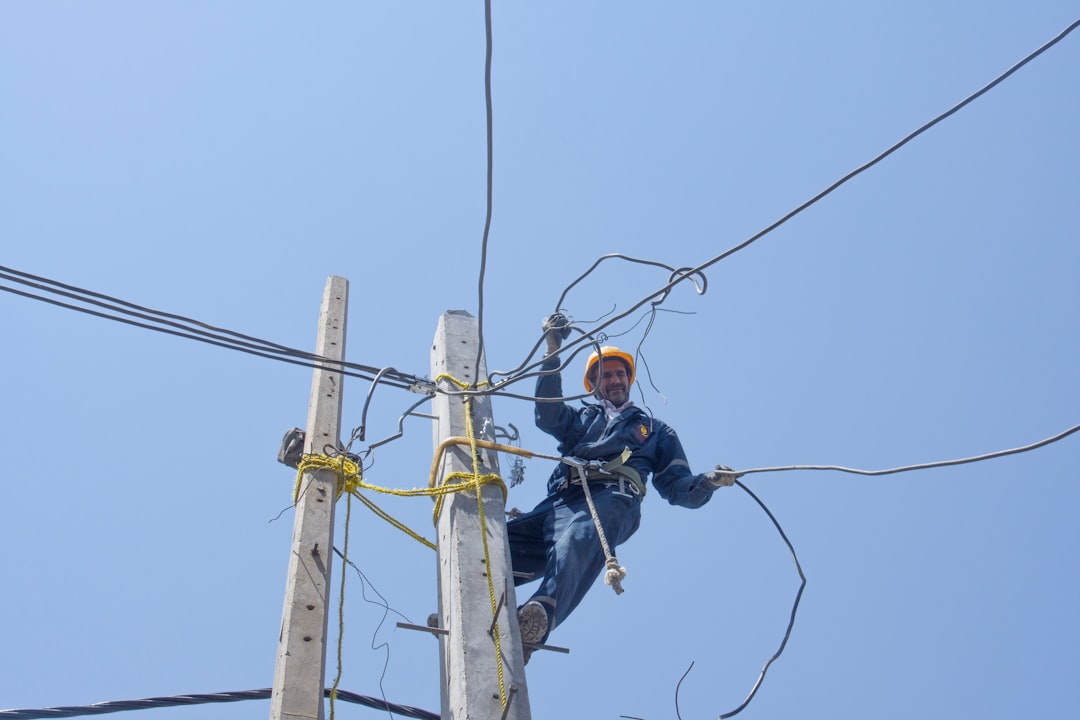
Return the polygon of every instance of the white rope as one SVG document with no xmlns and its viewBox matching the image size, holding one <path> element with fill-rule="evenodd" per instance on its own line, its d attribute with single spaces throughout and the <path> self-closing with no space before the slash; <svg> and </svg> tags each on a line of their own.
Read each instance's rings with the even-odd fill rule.
<svg viewBox="0 0 1080 720">
<path fill-rule="evenodd" d="M 611 551 L 609 546 L 591 495 L 586 472 L 583 466 L 577 467 L 588 507 L 598 533 L 599 538 L 606 560 L 606 570 L 604 578 L 605 584 L 610 585 L 617 595 L 622 594 L 623 590 L 621 583 L 627 573 L 626 569 L 619 565 L 619 561 Z"/>
</svg>

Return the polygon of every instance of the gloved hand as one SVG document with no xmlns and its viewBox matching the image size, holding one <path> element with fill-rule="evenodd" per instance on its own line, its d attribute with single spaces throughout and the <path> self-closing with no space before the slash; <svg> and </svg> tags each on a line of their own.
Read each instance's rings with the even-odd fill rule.
<svg viewBox="0 0 1080 720">
<path fill-rule="evenodd" d="M 736 480 L 740 475 L 735 474 L 730 467 L 722 465 L 716 465 L 716 469 L 705 474 L 705 478 L 708 483 L 715 488 L 732 486 Z"/>
<path fill-rule="evenodd" d="M 564 339 L 570 335 L 569 320 L 565 315 L 558 313 L 554 313 L 544 320 L 542 324 L 542 328 L 545 332 L 545 336 L 547 355 L 553 355 L 558 352 Z"/>
</svg>

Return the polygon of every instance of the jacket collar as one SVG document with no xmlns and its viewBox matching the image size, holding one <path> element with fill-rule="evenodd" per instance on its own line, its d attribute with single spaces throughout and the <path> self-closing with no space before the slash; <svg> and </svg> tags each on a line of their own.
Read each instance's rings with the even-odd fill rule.
<svg viewBox="0 0 1080 720">
<path fill-rule="evenodd" d="M 606 399 L 601 398 L 601 403 L 604 410 L 605 414 L 609 420 L 614 420 L 621 416 L 626 411 L 635 407 L 632 400 L 627 400 L 627 402 L 617 407 Z"/>
</svg>

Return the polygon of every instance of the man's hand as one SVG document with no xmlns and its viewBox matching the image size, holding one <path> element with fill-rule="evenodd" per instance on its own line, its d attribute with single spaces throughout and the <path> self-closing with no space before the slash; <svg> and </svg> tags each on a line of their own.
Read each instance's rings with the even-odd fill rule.
<svg viewBox="0 0 1080 720">
<path fill-rule="evenodd" d="M 722 465 L 717 465 L 715 470 L 705 474 L 706 481 L 715 488 L 732 486 L 739 475 L 735 474 L 730 467 Z"/>
<path fill-rule="evenodd" d="M 543 321 L 542 328 L 545 333 L 545 337 L 547 352 L 548 356 L 556 354 L 559 350 L 564 339 L 569 336 L 570 331 L 569 326 L 569 319 L 561 313 L 554 313 Z"/>
</svg>

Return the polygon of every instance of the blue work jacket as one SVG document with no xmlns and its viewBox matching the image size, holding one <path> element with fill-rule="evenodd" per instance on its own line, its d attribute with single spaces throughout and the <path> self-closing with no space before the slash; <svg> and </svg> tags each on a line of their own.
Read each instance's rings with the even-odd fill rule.
<svg viewBox="0 0 1080 720">
<path fill-rule="evenodd" d="M 626 407 L 614 420 L 609 420 L 602 405 L 587 403 L 580 408 L 574 408 L 564 402 L 547 402 L 537 401 L 535 405 L 535 419 L 537 427 L 557 439 L 559 454 L 590 460 L 612 461 L 627 449 L 632 452 L 625 464 L 635 469 L 644 483 L 650 478 L 657 492 L 671 504 L 689 508 L 700 507 L 709 501 L 715 489 L 705 478 L 692 472 L 680 441 L 672 428 L 633 405 Z M 561 374 L 553 373 L 538 377 L 536 392 L 538 398 L 563 398 Z M 549 495 L 565 485 L 570 469 L 566 463 L 559 463 L 548 480 Z M 559 365 L 558 358 L 544 360 L 542 370 L 555 370 Z"/>
</svg>

